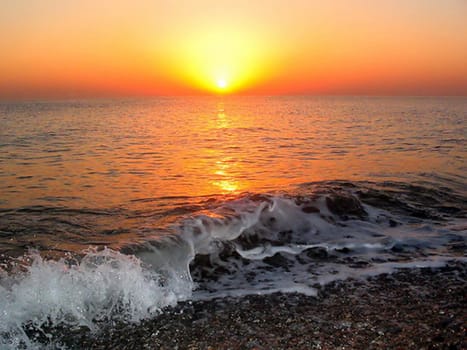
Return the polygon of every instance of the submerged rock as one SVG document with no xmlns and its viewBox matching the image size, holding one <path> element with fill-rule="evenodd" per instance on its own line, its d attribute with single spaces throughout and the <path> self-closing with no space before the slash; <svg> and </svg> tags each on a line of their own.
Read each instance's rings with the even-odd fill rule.
<svg viewBox="0 0 467 350">
<path fill-rule="evenodd" d="M 264 258 L 263 260 L 265 263 L 275 267 L 280 267 L 286 269 L 284 270 L 288 270 L 291 265 L 291 261 L 279 253 L 277 253 L 273 255 L 274 256 Z"/>
<path fill-rule="evenodd" d="M 319 209 L 315 207 L 310 205 L 307 205 L 301 208 L 302 212 L 309 214 L 314 213 L 319 213 L 320 211 Z"/>
<path fill-rule="evenodd" d="M 329 210 L 334 214 L 338 215 L 342 219 L 346 220 L 350 217 L 364 218 L 368 215 L 360 202 L 356 197 L 351 195 L 334 194 L 326 198 L 326 204 Z"/>
</svg>

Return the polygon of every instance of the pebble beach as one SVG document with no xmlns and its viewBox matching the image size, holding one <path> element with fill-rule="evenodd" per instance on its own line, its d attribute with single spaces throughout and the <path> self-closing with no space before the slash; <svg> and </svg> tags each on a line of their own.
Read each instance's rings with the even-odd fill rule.
<svg viewBox="0 0 467 350">
<path fill-rule="evenodd" d="M 158 317 L 135 324 L 116 324 L 95 335 L 80 331 L 69 333 L 60 340 L 70 348 L 111 349 L 319 349 L 467 349 L 466 330 L 467 322 L 467 305 L 465 297 L 467 293 L 467 264 L 463 262 L 453 262 L 444 267 L 437 268 L 403 269 L 391 274 L 384 274 L 365 280 L 348 280 L 333 283 L 321 288 L 317 297 L 311 297 L 298 294 L 288 294 L 254 295 L 241 298 L 223 298 L 206 301 L 185 302 L 164 310 Z"/>
</svg>

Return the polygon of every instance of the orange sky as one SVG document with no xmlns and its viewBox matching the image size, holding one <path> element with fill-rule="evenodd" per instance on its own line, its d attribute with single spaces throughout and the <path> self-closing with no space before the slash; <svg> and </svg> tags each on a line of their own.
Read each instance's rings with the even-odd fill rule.
<svg viewBox="0 0 467 350">
<path fill-rule="evenodd" d="M 16 0 L 0 2 L 0 98 L 85 97 L 151 95 L 178 95 L 222 92 L 250 94 L 308 94 L 423 95 L 467 95 L 467 0 L 342 0 L 328 1 L 298 0 L 240 1 L 164 0 L 141 1 L 41 0 Z"/>
</svg>

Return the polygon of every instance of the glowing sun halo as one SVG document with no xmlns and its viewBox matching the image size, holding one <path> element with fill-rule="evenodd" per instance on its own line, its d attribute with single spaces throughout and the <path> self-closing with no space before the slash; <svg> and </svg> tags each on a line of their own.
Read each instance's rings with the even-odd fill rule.
<svg viewBox="0 0 467 350">
<path fill-rule="evenodd" d="M 225 89 L 227 86 L 228 85 L 226 80 L 224 79 L 218 79 L 217 82 L 217 87 L 220 89 Z"/>
</svg>

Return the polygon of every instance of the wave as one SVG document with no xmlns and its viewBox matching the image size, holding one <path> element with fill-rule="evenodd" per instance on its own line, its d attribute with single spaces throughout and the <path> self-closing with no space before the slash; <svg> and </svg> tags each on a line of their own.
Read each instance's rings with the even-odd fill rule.
<svg viewBox="0 0 467 350">
<path fill-rule="evenodd" d="M 138 258 L 107 249 L 99 252 L 90 249 L 79 262 L 73 259 L 43 260 L 37 252 L 27 256 L 29 264 L 24 272 L 11 277 L 4 277 L 0 289 L 0 304 L 2 308 L 0 323 L 1 344 L 16 348 L 20 347 L 33 348 L 36 341 L 50 337 L 50 329 L 56 326 L 77 328 L 86 327 L 95 331 L 100 324 L 109 320 L 136 321 L 159 312 L 162 308 L 187 298 L 191 295 L 192 286 L 190 281 L 183 280 L 174 275 L 169 277 L 158 272 L 143 267 L 141 262 Z"/>
<path fill-rule="evenodd" d="M 294 292 L 315 295 L 320 286 L 338 279 L 366 277 L 404 267 L 425 266 L 439 266 L 452 259 L 465 260 L 467 229 L 465 198 L 461 194 L 445 189 L 436 189 L 413 184 L 326 182 L 305 184 L 291 192 L 268 194 L 245 194 L 225 201 L 209 200 L 191 210 L 176 211 L 183 214 L 163 228 L 165 235 L 146 235 L 145 240 L 124 243 L 119 251 L 108 248 L 87 250 L 78 254 L 68 253 L 57 260 L 45 259 L 37 250 L 4 264 L 0 276 L 0 345 L 13 348 L 42 346 L 53 342 L 56 328 L 76 329 L 83 327 L 95 332 L 110 322 L 135 322 L 162 312 L 164 308 L 181 300 L 282 292 Z"/>
</svg>

